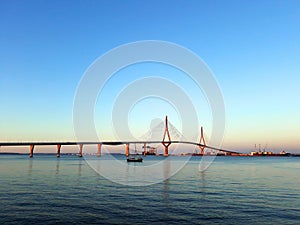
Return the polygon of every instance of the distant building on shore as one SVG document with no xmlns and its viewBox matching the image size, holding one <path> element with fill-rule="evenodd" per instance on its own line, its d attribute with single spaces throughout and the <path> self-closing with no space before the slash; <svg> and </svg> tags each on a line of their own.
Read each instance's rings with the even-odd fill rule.
<svg viewBox="0 0 300 225">
<path fill-rule="evenodd" d="M 264 151 L 258 150 L 260 151 L 252 151 L 250 154 L 250 156 L 286 156 L 291 154 L 285 152 L 284 150 L 280 151 L 279 155 L 278 153 L 275 153 L 271 151 Z"/>
</svg>

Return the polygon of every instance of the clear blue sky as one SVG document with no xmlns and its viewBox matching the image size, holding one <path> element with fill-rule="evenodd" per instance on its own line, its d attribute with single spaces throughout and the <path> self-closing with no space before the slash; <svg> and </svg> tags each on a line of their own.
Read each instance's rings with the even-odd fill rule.
<svg viewBox="0 0 300 225">
<path fill-rule="evenodd" d="M 251 150 L 255 143 L 264 145 L 273 150 L 298 150 L 300 145 L 300 31 L 300 1 L 211 1 L 58 1 L 17 1 L 1 0 L 0 6 L 0 141 L 25 141 L 70 140 L 74 139 L 72 120 L 73 101 L 77 86 L 85 71 L 92 62 L 107 51 L 122 44 L 142 40 L 161 40 L 173 42 L 188 48 L 201 57 L 213 72 L 222 91 L 226 107 L 226 130 L 223 147 L 229 148 Z M 210 129 L 210 114 L 201 108 L 202 99 L 197 102 L 197 91 L 190 94 L 200 115 L 199 123 Z M 136 117 L 146 104 L 141 103 L 129 116 L 133 133 L 143 132 L 139 125 L 142 119 Z M 107 122 L 109 118 L 104 117 L 94 119 L 103 125 L 97 127 L 106 139 L 114 139 Z M 169 108 L 165 108 L 159 100 L 150 103 L 159 110 L 154 114 L 149 114 L 145 120 L 151 121 L 150 115 L 160 116 L 174 112 Z M 103 102 L 96 105 L 96 113 L 106 115 L 102 103 L 109 110 L 109 102 Z M 176 80 L 174 73 L 170 72 L 170 79 Z M 177 118 L 172 117 L 176 126 Z M 107 89 L 107 96 L 111 92 Z"/>
</svg>

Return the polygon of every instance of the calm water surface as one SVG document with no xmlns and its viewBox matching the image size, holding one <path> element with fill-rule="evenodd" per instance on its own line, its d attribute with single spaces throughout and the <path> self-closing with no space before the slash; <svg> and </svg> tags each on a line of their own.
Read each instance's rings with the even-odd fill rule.
<svg viewBox="0 0 300 225">
<path fill-rule="evenodd" d="M 204 172 L 199 172 L 198 168 L 200 157 L 192 157 L 185 167 L 174 176 L 160 183 L 148 186 L 136 187 L 120 185 L 103 178 L 90 168 L 84 159 L 73 156 L 63 156 L 57 160 L 54 155 L 35 155 L 33 159 L 29 159 L 27 155 L 0 155 L 0 224 L 146 224 L 253 224 L 300 224 L 300 157 L 217 157 L 213 164 Z M 158 160 L 157 157 L 146 156 L 145 160 Z M 175 157 L 171 160 L 180 160 L 181 157 Z M 105 155 L 104 157 L 98 160 L 105 160 Z"/>
</svg>

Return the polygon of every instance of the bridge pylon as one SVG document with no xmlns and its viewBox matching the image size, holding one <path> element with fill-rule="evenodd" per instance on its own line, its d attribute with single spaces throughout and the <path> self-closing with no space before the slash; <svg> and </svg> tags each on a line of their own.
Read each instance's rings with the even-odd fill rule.
<svg viewBox="0 0 300 225">
<path fill-rule="evenodd" d="M 200 154 L 203 155 L 204 155 L 204 151 L 206 144 L 206 142 L 204 136 L 203 128 L 201 125 L 201 131 L 199 143 L 200 145 L 199 146 L 200 150 Z"/>
<path fill-rule="evenodd" d="M 128 157 L 130 153 L 129 150 L 129 143 L 126 143 L 125 151 L 126 157 Z"/>
<path fill-rule="evenodd" d="M 165 128 L 163 137 L 162 144 L 163 144 L 165 148 L 164 152 L 164 156 L 168 156 L 168 148 L 171 144 L 171 139 L 168 127 L 168 118 L 166 115 L 165 122 Z M 167 135 L 168 141 L 164 140 L 166 139 L 166 135 Z"/>
<path fill-rule="evenodd" d="M 30 154 L 29 155 L 31 159 L 33 156 L 34 145 L 30 145 Z"/>
<path fill-rule="evenodd" d="M 98 143 L 100 144 L 97 144 L 97 156 L 100 157 L 101 155 L 101 150 L 102 144 Z"/>
<path fill-rule="evenodd" d="M 57 158 L 61 157 L 60 156 L 61 144 L 57 144 Z"/>
<path fill-rule="evenodd" d="M 78 156 L 81 157 L 83 156 L 83 145 L 81 142 L 79 145 L 79 152 Z"/>
</svg>

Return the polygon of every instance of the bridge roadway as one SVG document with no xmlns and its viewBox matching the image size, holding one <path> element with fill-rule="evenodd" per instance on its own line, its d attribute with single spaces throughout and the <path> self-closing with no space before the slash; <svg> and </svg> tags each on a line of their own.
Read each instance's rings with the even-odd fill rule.
<svg viewBox="0 0 300 225">
<path fill-rule="evenodd" d="M 139 144 L 146 144 L 144 143 L 151 144 L 155 144 L 162 143 L 162 141 L 107 141 L 101 142 L 89 141 L 85 141 L 83 142 L 4 142 L 0 143 L 0 147 L 3 146 L 45 146 L 54 145 L 58 146 L 67 145 L 82 145 L 80 146 L 87 145 L 110 145 L 114 146 L 118 145 Z M 226 153 L 237 154 L 241 154 L 238 152 L 232 151 L 218 148 L 194 142 L 186 141 L 173 141 L 169 142 L 165 142 L 165 143 L 178 144 L 188 144 L 206 148 L 214 150 L 221 151 Z"/>
</svg>

